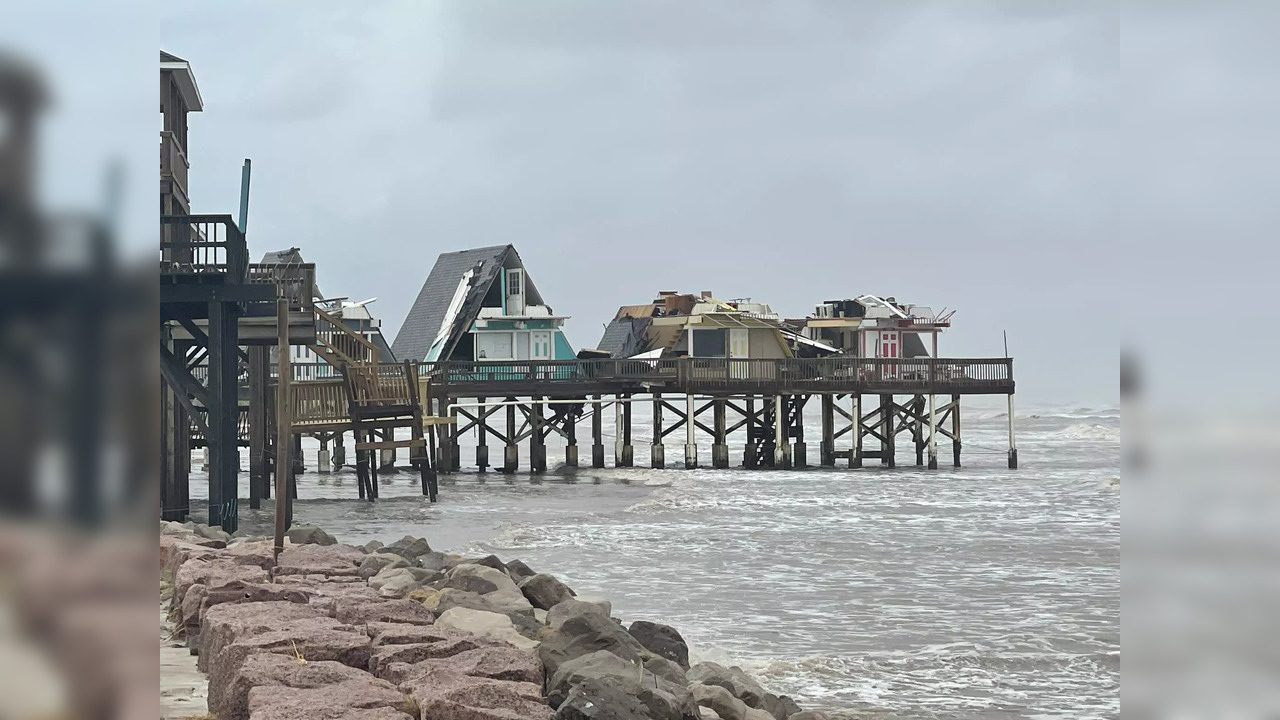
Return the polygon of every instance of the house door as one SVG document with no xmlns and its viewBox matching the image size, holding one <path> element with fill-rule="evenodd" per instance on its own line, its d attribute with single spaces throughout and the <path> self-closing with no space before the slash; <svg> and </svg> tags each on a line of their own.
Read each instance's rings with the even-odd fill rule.
<svg viewBox="0 0 1280 720">
<path fill-rule="evenodd" d="M 899 339 L 899 333 L 895 331 L 880 331 L 877 357 L 888 359 L 897 359 L 901 357 Z M 882 365 L 882 377 L 886 379 L 897 379 L 900 373 L 900 369 L 897 363 Z"/>
<path fill-rule="evenodd" d="M 547 331 L 534 331 L 530 333 L 531 343 L 531 360 L 536 361 L 546 361 L 552 359 L 551 344 L 551 332 Z"/>
<path fill-rule="evenodd" d="M 735 362 L 734 359 L 746 360 L 749 356 L 749 330 L 745 328 L 730 328 L 729 333 L 729 365 L 730 377 L 734 379 L 748 379 L 750 372 L 750 362 Z"/>
</svg>

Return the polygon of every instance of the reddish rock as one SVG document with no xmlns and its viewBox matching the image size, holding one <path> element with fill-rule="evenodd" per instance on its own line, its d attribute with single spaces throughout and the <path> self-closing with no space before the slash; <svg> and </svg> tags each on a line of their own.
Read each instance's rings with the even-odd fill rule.
<svg viewBox="0 0 1280 720">
<path fill-rule="evenodd" d="M 391 622 L 370 622 L 364 626 L 366 632 L 370 637 L 374 646 L 440 642 L 466 637 L 458 631 L 440 626 L 415 625 Z"/>
<path fill-rule="evenodd" d="M 386 718 L 397 717 L 385 711 L 395 711 L 403 713 L 401 709 L 410 707 L 403 694 L 387 682 L 368 676 L 364 679 L 344 681 L 312 688 L 295 688 L 275 686 L 259 686 L 249 691 L 248 698 L 249 717 L 256 720 L 322 720 Z M 354 711 L 367 711 L 361 714 Z"/>
<path fill-rule="evenodd" d="M 344 576 L 357 577 L 358 566 L 364 556 L 362 548 L 341 544 L 325 546 L 311 544 L 287 546 L 281 554 L 276 572 L 277 576 L 299 575 Z"/>
<path fill-rule="evenodd" d="M 450 658 L 461 653 L 492 645 L 490 641 L 479 638 L 461 636 L 445 640 L 434 642 L 379 646 L 372 649 L 367 667 L 375 676 L 384 677 L 387 673 L 388 666 L 392 663 L 412 664 L 432 659 Z"/>
<path fill-rule="evenodd" d="M 160 570 L 169 572 L 171 576 L 182 563 L 193 557 L 209 558 L 217 556 L 216 548 L 226 544 L 219 541 L 208 540 L 194 536 L 172 535 L 162 534 L 159 539 L 159 556 Z"/>
<path fill-rule="evenodd" d="M 389 681 L 398 684 L 414 679 L 438 669 L 464 674 L 469 676 L 529 683 L 542 687 L 545 678 L 543 666 L 536 653 L 530 650 L 522 650 L 505 645 L 472 649 L 443 659 L 430 659 L 414 663 L 393 662 L 384 667 L 380 676 Z"/>
<path fill-rule="evenodd" d="M 252 582 L 265 582 L 268 578 L 266 571 L 258 567 L 239 565 L 222 558 L 214 558 L 206 560 L 191 559 L 183 563 L 173 579 L 173 589 L 172 607 L 181 607 L 186 593 L 192 585 L 202 584 L 208 587 L 219 587 L 235 581 Z"/>
<path fill-rule="evenodd" d="M 507 681 L 473 677 L 438 668 L 400 685 L 400 689 L 408 694 L 417 702 L 422 718 L 434 720 L 552 720 L 556 714 L 542 699 L 541 687 L 532 683 Z"/>
<path fill-rule="evenodd" d="M 249 565 L 255 565 L 266 570 L 273 568 L 275 563 L 274 554 L 274 541 L 270 539 L 246 541 L 234 543 L 228 546 L 224 554 L 238 564 Z"/>
<path fill-rule="evenodd" d="M 209 703 L 211 708 L 225 705 L 223 693 L 228 692 L 246 660 L 252 655 L 262 653 L 276 653 L 295 660 L 301 658 L 309 663 L 316 661 L 333 661 L 362 670 L 368 666 L 371 646 L 367 636 L 330 618 L 313 618 L 294 621 L 284 628 L 240 639 L 222 648 L 216 656 L 209 661 Z"/>
<path fill-rule="evenodd" d="M 300 662 L 294 657 L 282 654 L 265 653 L 249 655 L 226 682 L 216 688 L 210 686 L 209 710 L 221 720 L 243 720 L 249 716 L 248 698 L 250 691 L 257 687 L 284 687 L 300 689 L 312 689 L 347 681 L 363 681 L 379 684 L 377 680 L 364 671 L 332 661 L 316 661 Z"/>
<path fill-rule="evenodd" d="M 210 608 L 202 614 L 198 663 L 200 671 L 209 672 L 208 663 L 226 646 L 237 640 L 288 626 L 299 620 L 321 617 L 335 625 L 340 625 L 337 621 L 327 617 L 313 606 L 287 602 L 277 602 L 221 604 Z"/>
<path fill-rule="evenodd" d="M 435 615 L 420 603 L 409 600 L 395 600 L 370 603 L 362 599 L 348 598 L 335 598 L 331 615 L 343 623 L 354 625 L 361 625 L 373 622 L 399 623 L 417 625 L 429 625 L 434 623 Z"/>
</svg>

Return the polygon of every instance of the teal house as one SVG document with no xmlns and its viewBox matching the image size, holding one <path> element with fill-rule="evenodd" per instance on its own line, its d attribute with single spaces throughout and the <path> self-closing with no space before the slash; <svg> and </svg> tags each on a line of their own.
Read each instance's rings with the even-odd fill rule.
<svg viewBox="0 0 1280 720">
<path fill-rule="evenodd" d="M 573 359 L 575 355 L 561 329 L 567 317 L 556 315 L 537 289 L 513 246 L 503 245 L 440 254 L 394 340 L 392 350 L 398 359 L 416 361 L 528 360 L 539 361 Z"/>
</svg>

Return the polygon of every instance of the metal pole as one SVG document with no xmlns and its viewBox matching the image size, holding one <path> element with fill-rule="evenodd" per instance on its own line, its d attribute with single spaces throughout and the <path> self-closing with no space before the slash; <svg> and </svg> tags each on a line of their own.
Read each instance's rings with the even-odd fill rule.
<svg viewBox="0 0 1280 720">
<path fill-rule="evenodd" d="M 274 558 L 277 564 L 279 555 L 283 549 L 284 536 L 287 528 L 287 518 L 289 498 L 288 478 L 292 473 L 290 453 L 292 449 L 291 434 L 291 388 L 290 347 L 288 333 L 288 301 L 284 298 L 278 298 L 277 304 L 278 346 L 278 377 L 276 411 L 277 427 L 275 487 L 276 496 L 274 546 Z"/>
<path fill-rule="evenodd" d="M 250 178 L 251 172 L 251 160 L 246 157 L 242 170 L 242 182 L 240 202 L 239 223 L 239 227 L 241 234 L 247 233 L 247 220 L 249 201 Z"/>
</svg>

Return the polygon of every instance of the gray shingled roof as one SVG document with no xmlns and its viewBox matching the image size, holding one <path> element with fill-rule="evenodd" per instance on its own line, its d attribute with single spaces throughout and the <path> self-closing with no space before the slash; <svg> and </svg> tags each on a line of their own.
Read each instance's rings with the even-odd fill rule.
<svg viewBox="0 0 1280 720">
<path fill-rule="evenodd" d="M 623 317 L 616 318 L 608 324 L 602 337 L 598 344 L 597 349 L 608 352 L 612 358 L 629 357 L 637 353 L 637 348 L 642 340 L 644 330 L 650 322 L 649 318 L 641 318 Z"/>
<path fill-rule="evenodd" d="M 436 336 L 460 281 L 466 271 L 479 265 L 480 269 L 472 284 L 441 357 L 447 357 L 453 346 L 475 317 L 485 294 L 505 261 L 508 252 L 515 252 L 510 244 L 440 254 L 437 260 L 398 332 L 391 348 L 397 358 L 417 362 L 425 358 Z"/>
</svg>

